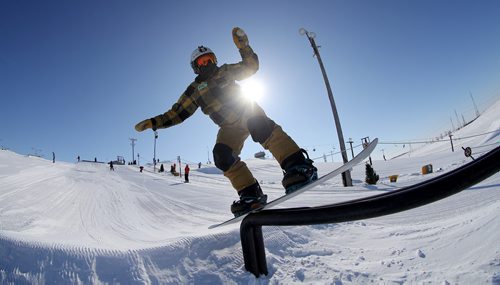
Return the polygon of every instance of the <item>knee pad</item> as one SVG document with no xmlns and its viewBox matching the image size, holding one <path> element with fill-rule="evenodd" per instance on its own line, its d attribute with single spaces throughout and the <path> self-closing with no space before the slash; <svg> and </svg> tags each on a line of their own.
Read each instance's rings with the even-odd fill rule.
<svg viewBox="0 0 500 285">
<path fill-rule="evenodd" d="M 221 143 L 217 143 L 214 147 L 213 150 L 214 162 L 217 168 L 225 172 L 234 164 L 237 160 L 233 153 L 233 151 L 230 147 L 226 145 Z"/>
<path fill-rule="evenodd" d="M 263 143 L 270 137 L 273 131 L 276 124 L 272 120 L 265 116 L 257 116 L 249 119 L 247 123 L 247 127 L 254 142 Z"/>
</svg>

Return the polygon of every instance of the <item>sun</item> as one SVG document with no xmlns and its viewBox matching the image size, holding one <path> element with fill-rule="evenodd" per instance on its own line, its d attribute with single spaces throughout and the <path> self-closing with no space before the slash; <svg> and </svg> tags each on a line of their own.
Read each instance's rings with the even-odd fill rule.
<svg viewBox="0 0 500 285">
<path fill-rule="evenodd" d="M 251 78 L 240 82 L 239 83 L 242 89 L 242 92 L 245 98 L 252 101 L 256 102 L 260 100 L 263 96 L 265 91 L 264 86 L 261 82 L 261 81 Z"/>
</svg>

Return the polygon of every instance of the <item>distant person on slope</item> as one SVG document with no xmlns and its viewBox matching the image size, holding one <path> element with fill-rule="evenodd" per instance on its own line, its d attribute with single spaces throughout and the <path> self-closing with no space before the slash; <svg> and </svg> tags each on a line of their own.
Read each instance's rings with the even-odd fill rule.
<svg viewBox="0 0 500 285">
<path fill-rule="evenodd" d="M 186 164 L 186 166 L 184 170 L 185 182 L 188 183 L 189 181 L 189 175 L 190 169 L 188 164 Z"/>
<path fill-rule="evenodd" d="M 219 67 L 214 52 L 206 47 L 200 46 L 192 52 L 190 64 L 197 76 L 180 97 L 176 103 L 165 113 L 138 123 L 134 128 L 139 132 L 148 129 L 156 130 L 173 126 L 182 122 L 192 115 L 199 108 L 207 115 L 220 127 L 213 151 L 214 161 L 217 168 L 221 169 L 237 191 L 241 199 L 231 204 L 231 210 L 234 215 L 238 216 L 265 205 L 267 199 L 258 183 L 244 162 L 240 160 L 239 156 L 246 138 L 250 135 L 254 141 L 260 143 L 265 149 L 270 151 L 277 160 L 284 172 L 282 183 L 287 193 L 291 193 L 303 185 L 317 178 L 317 170 L 305 152 L 283 131 L 281 127 L 268 117 L 263 110 L 257 103 L 247 100 L 242 96 L 240 87 L 235 81 L 243 80 L 251 76 L 258 70 L 259 64 L 258 58 L 250 46 L 247 36 L 243 30 L 237 27 L 232 30 L 233 39 L 243 60 L 233 64 L 224 64 Z"/>
</svg>

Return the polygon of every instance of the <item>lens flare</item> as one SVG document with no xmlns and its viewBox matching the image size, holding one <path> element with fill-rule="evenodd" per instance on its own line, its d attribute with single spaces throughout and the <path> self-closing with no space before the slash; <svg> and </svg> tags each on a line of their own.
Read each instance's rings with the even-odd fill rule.
<svg viewBox="0 0 500 285">
<path fill-rule="evenodd" d="M 261 82 L 261 81 L 254 79 L 249 79 L 242 81 L 239 83 L 242 89 L 242 92 L 245 98 L 252 101 L 258 102 L 264 95 L 265 90 L 264 86 Z"/>
</svg>

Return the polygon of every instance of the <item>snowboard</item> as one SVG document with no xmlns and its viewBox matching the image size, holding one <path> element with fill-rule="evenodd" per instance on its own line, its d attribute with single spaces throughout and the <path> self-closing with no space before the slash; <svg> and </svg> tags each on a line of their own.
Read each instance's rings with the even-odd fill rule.
<svg viewBox="0 0 500 285">
<path fill-rule="evenodd" d="M 365 147 L 360 153 L 351 160 L 334 170 L 328 173 L 316 180 L 310 183 L 303 186 L 297 190 L 289 194 L 280 197 L 268 203 L 262 207 L 251 211 L 240 216 L 233 218 L 221 223 L 209 226 L 209 229 L 211 229 L 235 223 L 242 220 L 249 214 L 261 211 L 265 209 L 268 209 L 284 202 L 304 192 L 313 188 L 350 169 L 361 162 L 369 156 L 375 148 L 378 142 L 378 138 L 375 138 L 372 142 Z"/>
</svg>

